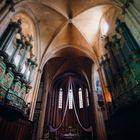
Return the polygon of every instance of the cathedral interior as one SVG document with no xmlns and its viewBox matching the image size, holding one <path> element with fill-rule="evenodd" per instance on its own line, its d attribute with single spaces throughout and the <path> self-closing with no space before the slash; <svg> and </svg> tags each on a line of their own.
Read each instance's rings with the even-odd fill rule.
<svg viewBox="0 0 140 140">
<path fill-rule="evenodd" d="M 140 67 L 140 0 L 0 0 L 0 140 L 140 140 L 140 135 Z"/>
</svg>

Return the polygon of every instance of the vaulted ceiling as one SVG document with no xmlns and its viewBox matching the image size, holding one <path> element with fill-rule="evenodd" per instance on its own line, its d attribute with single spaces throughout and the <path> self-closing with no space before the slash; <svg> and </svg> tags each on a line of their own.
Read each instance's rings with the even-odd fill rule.
<svg viewBox="0 0 140 140">
<path fill-rule="evenodd" d="M 40 71 L 44 68 L 44 73 L 47 74 L 49 81 L 46 82 L 50 84 L 53 79 L 57 76 L 67 71 L 73 71 L 82 75 L 86 78 L 90 84 L 92 72 L 93 74 L 92 68 L 94 67 L 94 63 L 99 66 L 99 57 L 104 54 L 106 50 L 103 46 L 103 42 L 101 39 L 102 35 L 110 34 L 114 33 L 115 20 L 120 14 L 120 4 L 114 0 L 23 0 L 15 6 L 15 9 L 19 9 L 18 14 L 15 12 L 18 17 L 23 17 L 23 21 L 27 21 L 25 23 L 31 23 L 30 20 L 27 20 L 26 17 L 28 14 L 31 19 L 34 19 L 35 27 L 37 30 L 34 32 L 34 30 L 31 32 L 31 26 L 25 29 L 29 31 L 28 32 L 32 33 L 37 33 L 37 37 L 34 38 L 34 48 L 38 50 L 34 51 L 34 52 L 38 59 L 38 70 Z M 22 0 L 15 0 L 17 2 Z M 21 16 L 21 14 L 26 15 L 25 16 Z M 33 82 L 36 83 L 35 79 Z"/>
<path fill-rule="evenodd" d="M 103 53 L 103 49 L 100 48 L 100 37 L 108 32 L 112 32 L 113 31 L 111 27 L 114 27 L 114 23 L 115 19 L 119 14 L 120 11 L 118 7 L 118 3 L 113 0 L 30 0 L 27 2 L 26 0 L 23 4 L 23 7 L 28 8 L 29 8 L 37 20 L 39 26 L 40 42 L 41 42 L 40 47 L 41 51 L 40 49 L 41 57 L 45 59 L 49 54 L 49 57 L 51 57 L 50 55 L 63 48 L 72 46 L 76 48 L 84 51 L 88 54 L 94 55 L 90 57 L 98 57 L 99 53 Z"/>
</svg>

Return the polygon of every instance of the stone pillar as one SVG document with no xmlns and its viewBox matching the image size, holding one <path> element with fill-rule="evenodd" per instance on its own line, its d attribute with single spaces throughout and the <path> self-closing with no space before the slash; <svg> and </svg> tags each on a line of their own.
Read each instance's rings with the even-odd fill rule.
<svg viewBox="0 0 140 140">
<path fill-rule="evenodd" d="M 110 94 L 109 93 L 108 91 L 107 93 L 107 89 L 105 84 L 105 80 L 103 76 L 101 66 L 99 69 L 98 67 L 98 71 L 101 84 L 103 95 L 103 99 L 105 104 L 104 107 L 105 107 L 104 116 L 105 118 L 103 119 L 107 120 L 109 116 L 108 102 L 109 103 L 110 103 L 112 99 Z"/>
<path fill-rule="evenodd" d="M 95 91 L 94 80 L 94 65 L 92 68 L 92 73 L 91 77 L 92 81 L 91 80 L 92 90 L 92 103 L 93 103 L 92 107 L 94 110 L 93 109 L 94 113 L 94 116 L 93 116 L 95 119 L 96 130 L 97 138 L 99 140 L 105 140 L 107 139 L 106 136 L 105 122 L 104 121 L 103 114 L 100 107 L 99 108 L 97 94 Z"/>
<path fill-rule="evenodd" d="M 41 77 L 42 73 L 41 69 L 40 71 L 39 69 L 38 71 L 35 84 L 34 87 L 32 99 L 31 108 L 29 119 L 29 120 L 33 120 L 34 113 L 36 104 L 36 100 L 37 100 L 38 93 L 40 82 Z"/>
<path fill-rule="evenodd" d="M 44 124 L 45 118 L 46 108 L 48 95 L 49 90 L 48 92 L 49 88 L 49 84 L 48 84 L 50 79 L 49 78 L 48 74 L 46 73 L 45 72 L 45 77 L 43 78 L 45 78 L 44 82 L 45 80 L 44 85 L 45 85 L 44 88 L 44 92 L 42 98 L 41 107 L 39 119 L 38 124 L 37 136 L 37 140 L 42 140 L 43 134 Z"/>
</svg>

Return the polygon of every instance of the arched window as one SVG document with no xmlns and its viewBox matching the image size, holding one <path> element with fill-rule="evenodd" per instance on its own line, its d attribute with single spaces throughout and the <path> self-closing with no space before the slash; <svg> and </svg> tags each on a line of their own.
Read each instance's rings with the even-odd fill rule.
<svg viewBox="0 0 140 140">
<path fill-rule="evenodd" d="M 62 104 L 63 100 L 62 102 L 63 98 L 63 92 L 62 88 L 60 88 L 59 93 L 59 97 L 58 108 L 62 109 Z"/>
<path fill-rule="evenodd" d="M 89 105 L 89 100 L 88 93 L 88 89 L 86 87 L 86 102 L 87 108 Z"/>
<path fill-rule="evenodd" d="M 73 93 L 72 89 L 69 89 L 68 92 L 69 105 L 69 109 L 73 109 L 73 103 L 72 105 L 73 99 Z"/>
<path fill-rule="evenodd" d="M 82 93 L 82 89 L 80 87 L 78 92 L 79 96 L 79 108 L 83 108 L 83 100 Z"/>
</svg>

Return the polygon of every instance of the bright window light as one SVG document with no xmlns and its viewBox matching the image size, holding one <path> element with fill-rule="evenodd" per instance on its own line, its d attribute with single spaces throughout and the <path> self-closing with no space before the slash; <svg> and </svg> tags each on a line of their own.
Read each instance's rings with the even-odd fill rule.
<svg viewBox="0 0 140 140">
<path fill-rule="evenodd" d="M 69 109 L 73 109 L 73 103 L 72 105 L 73 99 L 73 93 L 72 89 L 69 89 L 68 93 L 69 103 Z"/>
<path fill-rule="evenodd" d="M 63 93 L 62 88 L 60 88 L 59 93 L 59 97 L 58 108 L 62 109 L 62 101 Z"/>
<path fill-rule="evenodd" d="M 102 35 L 106 35 L 109 30 L 109 26 L 107 22 L 104 20 L 103 20 L 101 25 L 101 29 Z"/>
<path fill-rule="evenodd" d="M 88 93 L 88 89 L 86 87 L 86 105 L 89 106 L 89 100 Z"/>
<path fill-rule="evenodd" d="M 83 108 L 83 99 L 82 94 L 82 90 L 83 89 L 79 88 L 79 93 L 78 91 L 79 95 L 79 108 Z"/>
</svg>

